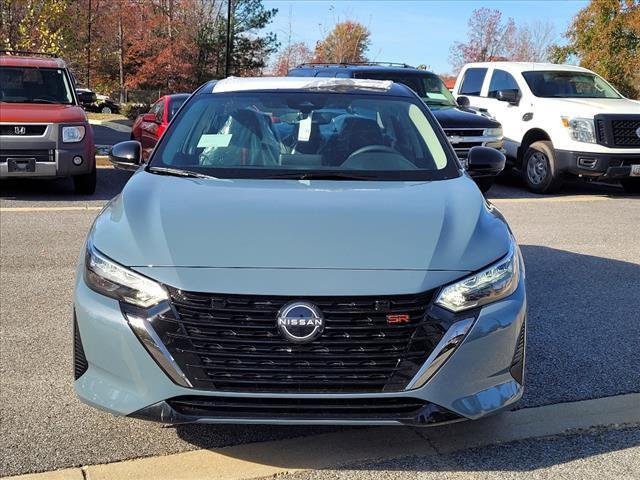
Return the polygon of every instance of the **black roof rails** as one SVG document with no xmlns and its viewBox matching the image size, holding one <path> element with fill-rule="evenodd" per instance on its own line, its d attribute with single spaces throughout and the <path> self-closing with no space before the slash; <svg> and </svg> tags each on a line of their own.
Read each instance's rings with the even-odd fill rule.
<svg viewBox="0 0 640 480">
<path fill-rule="evenodd" d="M 5 54 L 19 56 L 43 56 L 55 58 L 59 57 L 57 54 L 44 52 L 29 51 L 19 50 L 0 50 L 0 54 Z"/>
<path fill-rule="evenodd" d="M 306 62 L 297 66 L 296 68 L 309 67 L 331 67 L 366 66 L 392 66 L 404 68 L 415 68 L 410 65 L 404 63 L 388 62 Z"/>
</svg>

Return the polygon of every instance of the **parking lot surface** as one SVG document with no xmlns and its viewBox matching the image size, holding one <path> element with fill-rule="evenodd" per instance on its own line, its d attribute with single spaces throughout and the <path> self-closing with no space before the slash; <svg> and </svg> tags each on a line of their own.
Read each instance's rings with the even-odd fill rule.
<svg viewBox="0 0 640 480">
<path fill-rule="evenodd" d="M 114 417 L 83 405 L 74 397 L 72 381 L 71 303 L 75 265 L 89 227 L 103 204 L 120 191 L 130 174 L 110 169 L 99 169 L 97 194 L 89 197 L 73 196 L 71 181 L 38 182 L 14 181 L 0 183 L 0 448 L 2 453 L 0 476 L 107 462 L 145 456 L 308 435 L 312 433 L 347 430 L 335 428 L 194 425 L 168 429 L 141 421 Z M 517 408 L 533 407 L 640 391 L 640 357 L 637 353 L 640 336 L 640 310 L 637 305 L 640 288 L 640 197 L 623 196 L 621 189 L 612 186 L 571 184 L 560 195 L 543 197 L 527 193 L 515 183 L 495 186 L 488 195 L 506 216 L 522 248 L 526 264 L 529 298 L 528 351 L 525 396 Z M 599 456 L 614 450 L 623 469 L 628 447 L 639 444 L 637 429 L 623 429 L 548 440 L 525 441 L 508 449 L 514 462 L 528 466 L 511 470 L 500 459 L 504 446 L 478 450 L 465 457 L 453 454 L 436 466 L 423 466 L 418 459 L 403 459 L 390 463 L 353 466 L 352 474 L 332 472 L 334 478 L 431 478 L 431 471 L 479 470 L 491 479 L 490 470 L 506 469 L 510 478 L 519 478 L 522 471 L 538 471 L 540 475 L 582 478 L 580 468 L 596 468 Z M 590 459 L 590 465 L 579 462 L 583 450 Z M 313 472 L 293 478 L 315 478 Z M 380 469 L 376 477 L 367 476 Z"/>
</svg>

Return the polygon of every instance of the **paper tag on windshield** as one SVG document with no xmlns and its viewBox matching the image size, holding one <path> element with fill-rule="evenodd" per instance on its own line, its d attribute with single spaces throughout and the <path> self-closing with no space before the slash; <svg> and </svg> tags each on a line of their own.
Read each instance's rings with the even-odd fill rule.
<svg viewBox="0 0 640 480">
<path fill-rule="evenodd" d="M 297 136 L 298 141 L 303 142 L 308 142 L 310 138 L 311 133 L 312 119 L 310 114 L 308 117 L 300 121 L 299 123 L 298 138 Z"/>
<path fill-rule="evenodd" d="M 232 137 L 232 134 L 203 134 L 200 138 L 198 143 L 197 148 L 205 148 L 226 147 L 228 146 Z"/>
</svg>

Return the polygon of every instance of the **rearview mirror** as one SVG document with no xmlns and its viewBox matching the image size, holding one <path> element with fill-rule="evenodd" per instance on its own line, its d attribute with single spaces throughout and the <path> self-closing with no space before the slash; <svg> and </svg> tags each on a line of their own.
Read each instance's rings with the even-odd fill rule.
<svg viewBox="0 0 640 480">
<path fill-rule="evenodd" d="M 496 94 L 496 99 L 500 101 L 507 102 L 511 104 L 518 104 L 519 100 L 519 92 L 515 90 L 499 90 Z"/>
<path fill-rule="evenodd" d="M 474 178 L 489 177 L 498 175 L 503 170 L 505 166 L 506 159 L 503 153 L 496 149 L 488 147 L 476 146 L 470 149 L 467 159 L 468 163 L 467 172 Z"/>
<path fill-rule="evenodd" d="M 142 154 L 142 147 L 139 141 L 130 140 L 129 141 L 125 141 L 115 144 L 111 149 L 109 153 L 109 158 L 114 167 L 123 170 L 137 170 L 141 162 Z"/>
<path fill-rule="evenodd" d="M 468 97 L 464 96 L 460 96 L 458 97 L 457 98 L 457 104 L 461 107 L 466 108 L 470 107 L 470 101 Z"/>
</svg>

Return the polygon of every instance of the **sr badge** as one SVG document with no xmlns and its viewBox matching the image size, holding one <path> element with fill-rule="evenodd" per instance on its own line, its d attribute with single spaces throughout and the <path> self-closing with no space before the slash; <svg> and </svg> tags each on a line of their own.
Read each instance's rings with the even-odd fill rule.
<svg viewBox="0 0 640 480">
<path fill-rule="evenodd" d="M 301 344 L 311 342 L 320 336 L 324 327 L 324 318 L 321 311 L 314 305 L 310 303 L 301 301 L 293 301 L 283 306 L 278 313 L 277 320 L 277 327 L 283 337 L 292 342 Z"/>
</svg>

